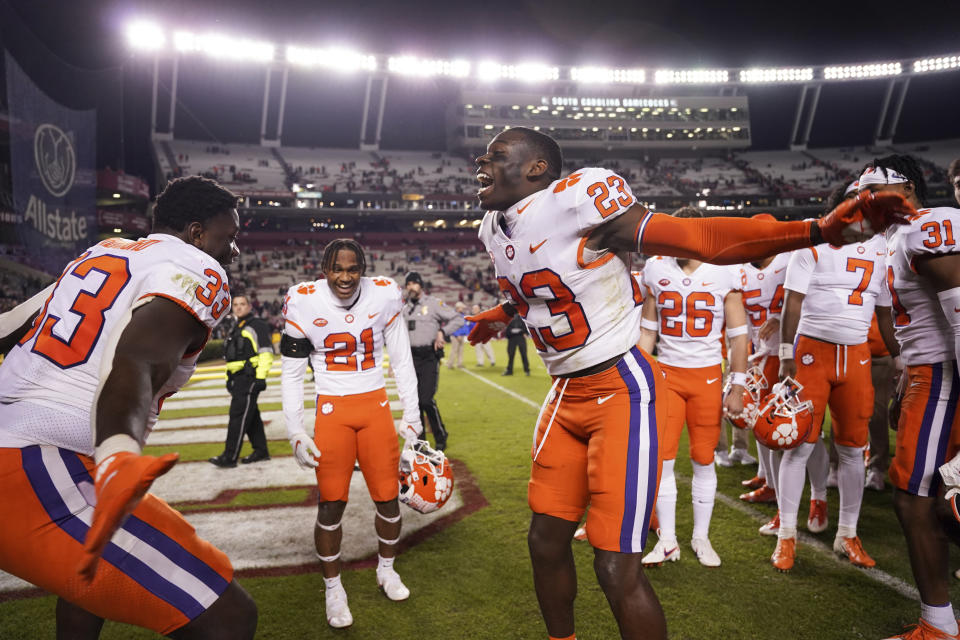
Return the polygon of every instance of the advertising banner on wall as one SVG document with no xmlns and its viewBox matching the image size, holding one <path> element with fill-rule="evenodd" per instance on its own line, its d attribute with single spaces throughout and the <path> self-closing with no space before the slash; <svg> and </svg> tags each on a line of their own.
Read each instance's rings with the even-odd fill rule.
<svg viewBox="0 0 960 640">
<path fill-rule="evenodd" d="M 66 108 L 46 96 L 22 70 L 10 55 L 5 55 L 9 111 L 11 167 L 14 208 L 22 222 L 18 226 L 19 241 L 25 248 L 33 263 L 49 273 L 59 273 L 67 263 L 93 243 L 97 229 L 95 202 L 96 176 L 95 172 L 96 124 L 94 111 L 78 111 Z"/>
</svg>

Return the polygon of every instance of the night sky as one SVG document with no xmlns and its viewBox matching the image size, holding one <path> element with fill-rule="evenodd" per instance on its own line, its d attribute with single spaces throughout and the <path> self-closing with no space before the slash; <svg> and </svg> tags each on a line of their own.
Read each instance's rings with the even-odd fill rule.
<svg viewBox="0 0 960 640">
<path fill-rule="evenodd" d="M 12 11 L 28 33 L 13 34 L 0 24 L 0 38 L 49 94 L 77 108 L 98 108 L 100 165 L 125 165 L 128 171 L 146 175 L 152 170 L 145 153 L 149 112 L 149 65 L 126 49 L 121 26 L 132 17 L 152 18 L 169 27 L 222 32 L 302 45 L 343 44 L 362 51 L 510 62 L 537 60 L 558 64 L 656 67 L 719 67 L 809 65 L 882 61 L 960 52 L 960 1 L 924 0 L 915 3 L 873 2 L 728 2 L 697 0 L 674 2 L 485 0 L 477 2 L 358 1 L 354 2 L 214 0 L 93 1 L 0 0 L 1 11 Z M 263 70 L 221 67 L 200 60 L 180 76 L 184 111 L 178 111 L 178 136 L 235 141 L 258 138 Z M 291 76 L 285 143 L 354 147 L 359 124 L 358 95 L 364 83 L 348 79 L 321 79 L 305 75 L 299 80 Z M 443 132 L 430 126 L 442 112 L 437 104 L 452 95 L 452 86 L 441 81 L 391 80 L 383 144 L 387 147 L 427 148 L 443 146 Z M 906 141 L 960 136 L 960 72 L 913 81 L 897 136 Z M 811 145 L 868 144 L 883 83 L 872 82 L 825 89 Z M 798 87 L 779 87 L 750 90 L 755 147 L 774 148 L 786 146 Z M 50 56 L 73 66 L 72 73 L 51 73 Z"/>
</svg>

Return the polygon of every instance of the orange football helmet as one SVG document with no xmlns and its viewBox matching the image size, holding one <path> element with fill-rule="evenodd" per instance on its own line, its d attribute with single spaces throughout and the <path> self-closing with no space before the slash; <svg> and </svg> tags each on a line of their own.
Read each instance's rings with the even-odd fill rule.
<svg viewBox="0 0 960 640">
<path fill-rule="evenodd" d="M 767 386 L 767 382 L 761 368 L 757 366 L 751 366 L 746 372 L 747 382 L 743 394 L 743 413 L 737 418 L 728 416 L 728 420 L 735 426 L 742 429 L 752 429 L 756 420 L 761 397 Z M 730 377 L 728 374 L 723 393 L 725 398 L 731 389 Z"/>
<path fill-rule="evenodd" d="M 770 393 L 760 401 L 753 429 L 757 441 L 774 450 L 782 450 L 791 449 L 806 441 L 813 428 L 813 405 L 811 401 L 801 399 L 802 386 L 792 378 L 788 377 L 773 386 Z"/>
<path fill-rule="evenodd" d="M 446 503 L 452 493 L 454 479 L 451 465 L 443 453 L 432 448 L 424 441 L 417 441 L 412 447 L 406 448 L 401 452 L 399 480 L 399 501 L 421 513 L 430 513 L 439 509 Z"/>
</svg>

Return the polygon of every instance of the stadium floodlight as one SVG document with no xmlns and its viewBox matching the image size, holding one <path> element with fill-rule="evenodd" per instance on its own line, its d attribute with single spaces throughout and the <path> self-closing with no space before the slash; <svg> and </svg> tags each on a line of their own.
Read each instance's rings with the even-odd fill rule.
<svg viewBox="0 0 960 640">
<path fill-rule="evenodd" d="M 913 64 L 913 71 L 918 73 L 949 70 L 960 67 L 960 55 L 953 55 L 951 56 L 946 56 L 916 60 Z"/>
<path fill-rule="evenodd" d="M 824 80 L 836 80 L 859 79 L 875 78 L 902 74 L 902 66 L 900 62 L 894 62 L 892 63 L 880 63 L 861 65 L 829 66 L 824 68 L 823 73 Z"/>
<path fill-rule="evenodd" d="M 643 84 L 646 79 L 644 69 L 615 69 L 600 67 L 573 67 L 570 71 L 571 79 L 577 82 L 584 83 L 598 83 L 611 84 L 615 83 L 638 84 Z"/>
<path fill-rule="evenodd" d="M 813 80 L 813 70 L 810 66 L 805 68 L 756 68 L 740 70 L 739 74 L 740 82 L 747 83 L 792 82 L 801 82 Z"/>
<path fill-rule="evenodd" d="M 388 71 L 399 74 L 425 77 L 440 76 L 447 76 L 460 78 L 470 76 L 471 65 L 468 61 L 462 60 L 424 59 L 413 56 L 398 56 L 388 58 Z"/>
<path fill-rule="evenodd" d="M 125 30 L 125 34 L 129 45 L 133 48 L 148 51 L 157 51 L 163 48 L 166 42 L 166 38 L 162 29 L 158 24 L 142 20 L 138 20 L 128 24 Z"/>
<path fill-rule="evenodd" d="M 351 72 L 363 70 L 368 71 L 373 71 L 377 69 L 376 58 L 372 55 L 359 53 L 349 49 L 336 47 L 330 48 L 310 48 L 291 45 L 286 48 L 286 59 L 290 63 L 307 67 L 323 67 L 342 72 Z"/>
<path fill-rule="evenodd" d="M 726 70 L 697 69 L 693 70 L 673 70 L 665 69 L 655 71 L 655 84 L 719 84 L 728 82 L 730 73 Z"/>
<path fill-rule="evenodd" d="M 559 67 L 535 63 L 525 63 L 514 65 L 502 65 L 496 62 L 485 61 L 479 64 L 477 70 L 477 77 L 482 80 L 491 81 L 501 79 L 510 79 L 528 82 L 539 82 L 559 79 Z"/>
<path fill-rule="evenodd" d="M 235 38 L 218 33 L 196 34 L 185 31 L 176 31 L 174 35 L 174 48 L 180 53 L 202 53 L 214 58 L 226 59 L 239 61 L 266 62 L 272 61 L 275 56 L 275 47 L 272 43 L 241 38 Z"/>
</svg>

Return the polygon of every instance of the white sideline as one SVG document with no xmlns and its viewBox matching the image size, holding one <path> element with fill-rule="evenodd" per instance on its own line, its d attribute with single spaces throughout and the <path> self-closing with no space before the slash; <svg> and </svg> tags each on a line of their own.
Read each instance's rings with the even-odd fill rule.
<svg viewBox="0 0 960 640">
<path fill-rule="evenodd" d="M 861 569 L 853 566 L 845 559 L 841 558 L 833 552 L 832 548 L 819 540 L 807 534 L 798 532 L 799 541 L 803 543 L 804 547 L 814 550 L 824 556 L 832 559 L 842 566 L 847 567 L 895 591 L 906 598 L 919 602 L 921 598 L 916 588 L 910 584 L 877 568 L 869 569 Z M 762 512 L 724 494 L 717 493 L 716 499 L 728 507 L 750 517 L 760 524 L 768 522 L 770 517 Z M 535 409 L 539 409 L 539 405 L 528 399 L 467 369 L 462 371 Z M 677 479 L 687 479 L 678 474 Z"/>
</svg>

